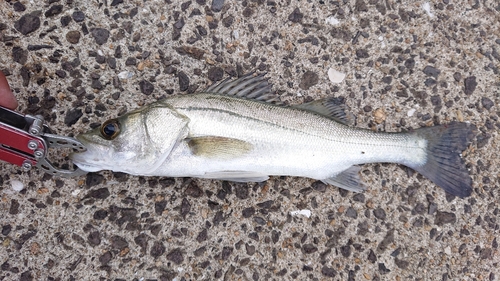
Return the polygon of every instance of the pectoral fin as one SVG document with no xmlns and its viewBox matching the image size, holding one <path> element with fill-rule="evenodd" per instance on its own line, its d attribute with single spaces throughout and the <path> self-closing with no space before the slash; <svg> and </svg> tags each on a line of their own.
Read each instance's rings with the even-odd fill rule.
<svg viewBox="0 0 500 281">
<path fill-rule="evenodd" d="M 193 154 L 198 156 L 210 158 L 229 159 L 233 158 L 240 157 L 250 152 L 253 147 L 251 143 L 244 141 L 232 138 L 228 138 L 215 136 L 208 136 L 204 137 L 198 137 L 190 138 L 186 139 L 187 143 Z"/>
<path fill-rule="evenodd" d="M 359 176 L 359 171 L 362 169 L 357 166 L 352 166 L 334 177 L 322 180 L 323 182 L 354 192 L 361 192 L 366 189 Z"/>
<path fill-rule="evenodd" d="M 270 176 L 259 173 L 250 171 L 220 171 L 218 172 L 213 172 L 207 173 L 200 177 L 206 178 L 223 180 L 237 182 L 259 182 L 266 181 Z"/>
</svg>

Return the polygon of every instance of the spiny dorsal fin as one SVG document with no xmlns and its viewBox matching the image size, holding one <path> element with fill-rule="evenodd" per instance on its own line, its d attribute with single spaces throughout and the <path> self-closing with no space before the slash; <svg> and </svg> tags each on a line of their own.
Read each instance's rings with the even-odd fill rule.
<svg viewBox="0 0 500 281">
<path fill-rule="evenodd" d="M 254 73 L 250 73 L 234 80 L 228 78 L 217 84 L 211 85 L 202 92 L 222 95 L 233 96 L 265 102 L 280 104 L 279 97 L 271 92 L 272 84 L 269 84 L 264 73 L 257 75 Z"/>
<path fill-rule="evenodd" d="M 333 98 L 327 98 L 325 99 L 317 100 L 307 103 L 293 106 L 296 108 L 316 113 L 327 117 L 343 124 L 349 125 L 350 121 L 347 117 L 345 111 L 344 112 L 345 107 L 343 104 L 339 104 L 337 99 Z"/>
<path fill-rule="evenodd" d="M 215 136 L 205 136 L 203 137 L 195 137 L 186 139 L 187 143 L 193 154 L 198 156 L 210 158 L 223 159 L 228 159 L 240 157 L 248 153 L 253 148 L 253 144 L 238 139 Z"/>
</svg>

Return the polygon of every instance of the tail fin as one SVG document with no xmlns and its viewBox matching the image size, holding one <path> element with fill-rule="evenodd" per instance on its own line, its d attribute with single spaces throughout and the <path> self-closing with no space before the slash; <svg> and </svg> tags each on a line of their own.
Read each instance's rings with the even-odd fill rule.
<svg viewBox="0 0 500 281">
<path fill-rule="evenodd" d="M 427 140 L 427 160 L 425 164 L 420 166 L 411 167 L 429 179 L 449 193 L 463 198 L 471 195 L 472 189 L 472 180 L 461 156 L 461 152 L 467 148 L 467 146 L 471 141 L 475 134 L 476 126 L 467 123 L 453 122 L 449 124 L 417 129 L 413 133 Z"/>
</svg>

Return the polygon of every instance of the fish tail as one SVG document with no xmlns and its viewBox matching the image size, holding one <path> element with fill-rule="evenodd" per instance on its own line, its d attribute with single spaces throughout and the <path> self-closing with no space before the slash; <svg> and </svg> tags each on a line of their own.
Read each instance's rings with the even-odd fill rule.
<svg viewBox="0 0 500 281">
<path fill-rule="evenodd" d="M 461 156 L 462 151 L 464 151 L 472 140 L 475 134 L 476 126 L 467 123 L 457 122 L 453 122 L 449 124 L 423 128 L 415 130 L 413 133 L 423 138 L 427 141 L 427 149 L 426 162 L 421 165 L 410 167 L 417 171 L 451 194 L 463 198 L 471 195 L 472 189 L 472 180 Z"/>
</svg>

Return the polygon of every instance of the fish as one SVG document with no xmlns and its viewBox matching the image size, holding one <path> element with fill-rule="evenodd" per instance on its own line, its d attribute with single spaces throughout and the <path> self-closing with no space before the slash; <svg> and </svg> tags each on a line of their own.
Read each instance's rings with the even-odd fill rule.
<svg viewBox="0 0 500 281">
<path fill-rule="evenodd" d="M 396 163 L 412 168 L 449 193 L 462 198 L 472 195 L 472 179 L 462 157 L 462 152 L 467 149 L 476 132 L 476 127 L 470 123 L 458 122 L 422 128 L 405 132 L 380 132 L 351 126 L 345 112 L 345 106 L 332 97 L 297 105 L 285 105 L 281 103 L 264 74 L 251 73 L 236 79 L 227 79 L 204 90 L 193 94 L 179 94 L 168 97 L 104 122 L 101 126 L 75 137 L 87 147 L 85 152 L 76 152 L 70 155 L 72 162 L 81 169 L 88 172 L 107 170 L 143 176 L 191 177 L 239 182 L 264 182 L 271 176 L 289 176 L 309 178 L 355 192 L 361 192 L 367 188 L 360 176 L 361 165 L 367 163 Z"/>
</svg>

